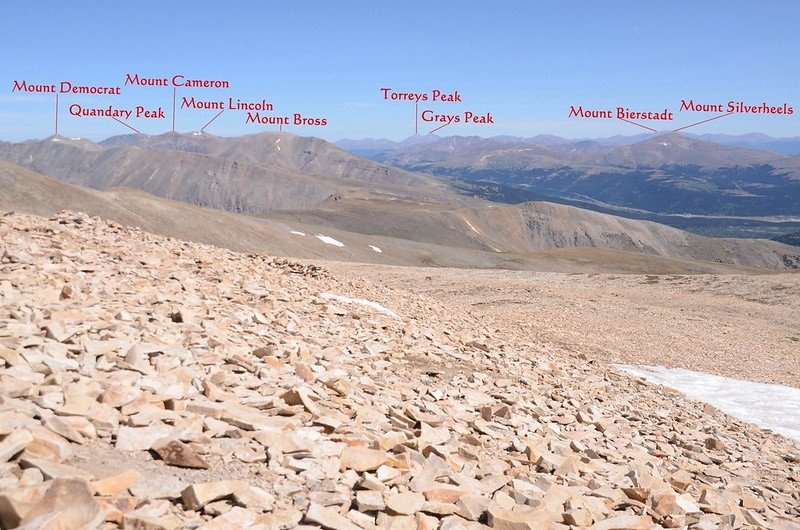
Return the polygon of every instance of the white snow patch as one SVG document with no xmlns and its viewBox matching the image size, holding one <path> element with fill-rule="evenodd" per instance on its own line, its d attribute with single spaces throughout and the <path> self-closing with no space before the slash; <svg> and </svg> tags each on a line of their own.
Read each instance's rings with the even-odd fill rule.
<svg viewBox="0 0 800 530">
<path fill-rule="evenodd" d="M 377 312 L 393 318 L 401 318 L 396 313 L 391 310 L 386 308 L 379 303 L 364 299 L 358 298 L 351 298 L 326 292 L 320 294 L 320 297 L 327 300 L 334 301 L 346 304 L 355 304 L 370 308 Z"/>
<path fill-rule="evenodd" d="M 77 141 L 82 139 L 79 137 L 70 137 L 70 140 Z"/>
<path fill-rule="evenodd" d="M 370 248 L 374 251 L 378 253 L 382 253 L 384 251 L 378 247 L 373 245 L 369 245 Z"/>
<path fill-rule="evenodd" d="M 661 145 L 666 146 L 667 146 L 669 145 L 665 142 L 661 142 Z"/>
<path fill-rule="evenodd" d="M 305 236 L 306 234 L 302 232 L 293 230 L 292 229 L 291 234 L 302 236 Z"/>
<path fill-rule="evenodd" d="M 464 220 L 469 227 L 473 231 L 478 234 L 481 235 L 480 233 L 468 220 L 464 219 Z"/>
<path fill-rule="evenodd" d="M 51 138 L 52 141 L 57 142 L 61 142 L 61 140 L 57 138 Z"/>
<path fill-rule="evenodd" d="M 341 242 L 331 237 L 323 235 L 318 234 L 318 235 L 314 236 L 324 243 L 340 247 L 344 247 L 345 245 Z"/>
<path fill-rule="evenodd" d="M 198 136 L 202 135 L 202 132 L 200 131 L 196 131 L 198 132 L 193 132 L 192 135 L 194 136 Z"/>
<path fill-rule="evenodd" d="M 279 145 L 276 145 L 281 141 L 280 137 L 279 139 L 277 139 L 275 143 L 278 150 L 280 151 L 281 149 Z"/>
<path fill-rule="evenodd" d="M 800 442 L 800 389 L 780 385 L 757 383 L 682 369 L 660 367 L 617 365 L 618 368 L 629 374 L 643 378 L 649 382 L 666 386 L 686 394 L 689 398 L 708 403 L 730 415 L 755 424 Z"/>
</svg>

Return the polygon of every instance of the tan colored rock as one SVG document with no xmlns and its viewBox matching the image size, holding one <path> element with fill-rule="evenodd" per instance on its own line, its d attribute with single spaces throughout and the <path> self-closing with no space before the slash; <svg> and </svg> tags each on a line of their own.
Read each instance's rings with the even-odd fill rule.
<svg viewBox="0 0 800 530">
<path fill-rule="evenodd" d="M 542 453 L 536 461 L 537 471 L 545 473 L 553 473 L 567 460 L 547 451 Z"/>
<path fill-rule="evenodd" d="M 385 451 L 390 450 L 399 445 L 406 443 L 407 439 L 406 435 L 401 432 L 395 431 L 391 431 L 382 435 L 379 440 L 379 448 Z"/>
<path fill-rule="evenodd" d="M 368 514 L 358 511 L 354 509 L 350 509 L 345 515 L 346 518 L 358 526 L 362 528 L 368 529 L 372 529 L 376 528 L 376 518 Z"/>
<path fill-rule="evenodd" d="M 182 493 L 188 486 L 183 480 L 171 475 L 165 475 L 152 473 L 148 473 L 147 475 L 129 486 L 131 494 L 139 498 L 176 500 L 182 498 Z"/>
<path fill-rule="evenodd" d="M 22 457 L 19 462 L 22 468 L 38 468 L 46 479 L 57 479 L 78 478 L 86 480 L 91 480 L 95 477 L 90 473 L 69 465 L 61 464 L 38 458 L 28 457 Z"/>
<path fill-rule="evenodd" d="M 15 488 L 0 493 L 0 527 L 5 528 L 16 528 L 31 509 L 40 501 L 51 486 L 51 483 L 43 483 L 34 486 Z"/>
<path fill-rule="evenodd" d="M 749 493 L 746 492 L 741 495 L 741 503 L 742 507 L 749 510 L 762 511 L 768 506 L 766 502 L 760 499 Z"/>
<path fill-rule="evenodd" d="M 127 529 L 144 530 L 177 530 L 183 526 L 181 520 L 173 514 L 169 512 L 169 506 L 156 502 L 158 503 L 146 504 L 133 511 L 123 515 L 123 528 Z"/>
<path fill-rule="evenodd" d="M 62 287 L 59 298 L 62 300 L 72 299 L 75 293 L 74 289 L 71 285 L 67 284 Z"/>
<path fill-rule="evenodd" d="M 377 491 L 364 490 L 356 492 L 356 506 L 361 512 L 372 511 L 383 511 L 386 507 L 382 494 Z"/>
<path fill-rule="evenodd" d="M 380 513 L 376 519 L 377 526 L 382 529 L 391 530 L 417 530 L 417 520 L 415 516 L 405 515 L 390 515 L 384 512 L 385 513 Z"/>
<path fill-rule="evenodd" d="M 422 513 L 417 513 L 416 516 L 417 530 L 437 530 L 439 526 L 440 522 L 438 518 Z"/>
<path fill-rule="evenodd" d="M 682 515 L 686 512 L 677 504 L 677 496 L 671 493 L 665 493 L 661 494 L 656 494 L 652 500 L 652 506 L 654 511 L 661 516 L 674 515 Z"/>
<path fill-rule="evenodd" d="M 42 425 L 55 433 L 74 443 L 83 444 L 87 440 L 76 430 L 57 416 L 51 416 L 42 420 Z"/>
<path fill-rule="evenodd" d="M 12 366 L 16 365 L 20 363 L 20 357 L 18 353 L 13 349 L 9 348 L 2 344 L 0 344 L 0 360 L 5 361 L 7 365 Z"/>
<path fill-rule="evenodd" d="M 117 449 L 128 451 L 138 451 L 151 449 L 156 442 L 170 435 L 173 430 L 170 426 L 160 423 L 145 427 L 120 427 L 118 431 L 115 445 Z"/>
<path fill-rule="evenodd" d="M 30 428 L 34 438 L 28 445 L 20 456 L 23 457 L 39 458 L 56 462 L 61 462 L 72 454 L 72 444 L 67 440 L 61 436 L 40 425 Z"/>
<path fill-rule="evenodd" d="M 507 510 L 497 507 L 490 506 L 488 510 L 488 525 L 493 528 L 500 530 L 546 530 L 550 528 L 550 518 L 547 514 L 537 511 L 532 510 L 528 511 L 513 511 Z"/>
<path fill-rule="evenodd" d="M 209 464 L 186 444 L 177 440 L 173 440 L 165 444 L 157 446 L 153 449 L 160 458 L 168 465 L 179 467 L 197 469 L 209 469 Z"/>
<path fill-rule="evenodd" d="M 193 510 L 197 510 L 203 507 L 207 503 L 221 499 L 231 497 L 244 490 L 248 487 L 246 482 L 238 480 L 224 480 L 222 481 L 194 484 L 184 489 L 181 494 L 184 505 L 187 509 Z"/>
<path fill-rule="evenodd" d="M 421 509 L 425 502 L 425 498 L 422 494 L 414 492 L 407 492 L 388 495 L 385 498 L 386 507 L 395 513 L 401 515 L 412 515 L 421 510 Z"/>
<path fill-rule="evenodd" d="M 277 349 L 275 345 L 268 345 L 256 348 L 252 352 L 252 354 L 260 359 L 269 356 L 273 356 L 277 353 Z"/>
<path fill-rule="evenodd" d="M 608 518 L 598 522 L 591 526 L 589 530 L 651 530 L 657 527 L 649 516 L 640 516 L 629 514 L 624 515 L 613 515 Z"/>
<path fill-rule="evenodd" d="M 20 522 L 22 526 L 41 517 L 54 515 L 58 517 L 48 523 L 47 528 L 54 530 L 89 529 L 96 528 L 105 521 L 105 513 L 102 507 L 93 497 L 87 481 L 82 479 L 66 478 L 57 478 L 50 483 L 49 487 L 43 496 L 27 513 Z"/>
<path fill-rule="evenodd" d="M 495 493 L 493 500 L 499 507 L 510 510 L 513 509 L 517 502 L 509 495 L 501 490 Z"/>
<path fill-rule="evenodd" d="M 455 505 L 458 509 L 457 514 L 466 519 L 472 521 L 478 521 L 486 511 L 491 502 L 491 500 L 483 496 L 471 494 L 467 494 L 460 497 Z"/>
<path fill-rule="evenodd" d="M 251 511 L 234 505 L 230 510 L 214 519 L 201 527 L 204 530 L 218 530 L 241 529 L 251 528 L 253 524 L 257 519 L 257 515 Z"/>
<path fill-rule="evenodd" d="M 300 377 L 307 383 L 312 383 L 316 380 L 316 376 L 309 365 L 303 362 L 295 364 L 295 370 L 296 374 Z"/>
<path fill-rule="evenodd" d="M 667 481 L 678 491 L 681 492 L 686 491 L 692 483 L 692 477 L 687 471 L 683 470 L 678 470 L 667 477 Z"/>
<path fill-rule="evenodd" d="M 119 408 L 132 402 L 141 396 L 142 392 L 137 388 L 128 384 L 123 384 L 119 383 L 111 386 L 98 398 L 99 402 L 114 408 Z"/>
<path fill-rule="evenodd" d="M 234 498 L 237 503 L 254 512 L 266 512 L 272 510 L 275 504 L 276 500 L 274 496 L 262 488 L 257 486 L 250 486 L 234 492 Z"/>
<path fill-rule="evenodd" d="M 91 486 L 92 490 L 95 495 L 108 496 L 115 496 L 126 490 L 144 478 L 140 472 L 133 470 L 129 470 L 98 480 L 92 481 Z"/>
<path fill-rule="evenodd" d="M 95 500 L 100 504 L 104 511 L 105 515 L 105 521 L 117 524 L 122 524 L 123 520 L 124 514 L 129 513 L 136 509 L 137 504 L 140 500 L 135 497 L 129 496 L 117 496 L 115 497 L 95 497 Z"/>
<path fill-rule="evenodd" d="M 653 492 L 646 488 L 623 488 L 622 491 L 628 498 L 645 504 Z"/>
<path fill-rule="evenodd" d="M 30 468 L 24 469 L 19 479 L 19 487 L 25 487 L 32 486 L 40 484 L 44 481 L 44 477 L 40 470 L 36 468 Z"/>
<path fill-rule="evenodd" d="M 592 514 L 587 509 L 581 508 L 574 508 L 563 513 L 563 522 L 568 525 L 582 527 L 590 526 L 594 521 Z"/>
<path fill-rule="evenodd" d="M 30 431 L 26 429 L 18 429 L 20 430 L 15 430 L 3 438 L 0 442 L 0 462 L 6 462 L 16 455 L 24 450 L 34 439 L 34 438 Z"/>
<path fill-rule="evenodd" d="M 294 388 L 279 396 L 289 405 L 301 405 L 309 412 L 316 415 L 320 413 L 320 409 L 311 398 L 307 390 L 303 388 Z"/>
<path fill-rule="evenodd" d="M 361 528 L 343 516 L 336 510 L 332 508 L 322 506 L 318 504 L 312 503 L 309 507 L 305 515 L 305 521 L 312 523 L 317 524 L 330 530 L 361 530 Z"/>
<path fill-rule="evenodd" d="M 282 510 L 274 511 L 270 513 L 261 515 L 257 518 L 257 522 L 251 530 L 286 530 L 295 527 L 302 519 L 303 515 L 299 510 L 291 509 L 289 510 Z"/>
<path fill-rule="evenodd" d="M 433 502 L 455 504 L 460 497 L 468 493 L 466 490 L 455 486 L 442 485 L 441 487 L 434 487 L 423 492 L 426 500 Z"/>
<path fill-rule="evenodd" d="M 525 447 L 524 451 L 526 456 L 530 462 L 535 463 L 545 454 L 549 452 L 545 443 L 528 443 Z"/>
<path fill-rule="evenodd" d="M 46 337 L 54 340 L 63 343 L 79 332 L 79 328 L 72 326 L 66 326 L 58 322 L 51 322 L 44 327 L 46 333 Z"/>
<path fill-rule="evenodd" d="M 65 528 L 65 526 L 59 514 L 54 512 L 50 512 L 36 517 L 27 522 L 23 525 L 18 526 L 16 530 L 52 530 L 56 529 L 61 530 Z"/>
<path fill-rule="evenodd" d="M 429 514 L 435 515 L 441 517 L 453 515 L 459 512 L 459 506 L 454 504 L 426 501 L 421 507 L 420 511 Z"/>
<path fill-rule="evenodd" d="M 342 452 L 340 458 L 342 470 L 349 469 L 359 472 L 375 470 L 389 461 L 388 455 L 383 451 L 371 449 L 363 447 L 353 447 L 347 446 Z"/>
<path fill-rule="evenodd" d="M 64 416 L 60 417 L 61 421 L 86 439 L 94 439 L 98 437 L 97 431 L 93 424 L 87 418 L 76 416 Z"/>
</svg>

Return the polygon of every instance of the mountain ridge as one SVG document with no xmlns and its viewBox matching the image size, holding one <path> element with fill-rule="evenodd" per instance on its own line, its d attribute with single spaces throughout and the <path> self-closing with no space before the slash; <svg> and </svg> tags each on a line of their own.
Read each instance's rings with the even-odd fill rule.
<svg viewBox="0 0 800 530">
<path fill-rule="evenodd" d="M 0 208 L 51 216 L 63 209 L 78 209 L 131 226 L 137 226 L 172 237 L 185 238 L 246 252 L 255 251 L 301 258 L 320 258 L 404 265 L 429 265 L 470 268 L 550 269 L 560 260 L 561 266 L 580 269 L 579 260 L 589 263 L 588 268 L 609 269 L 600 262 L 604 259 L 630 270 L 710 271 L 730 267 L 756 267 L 776 270 L 800 267 L 800 249 L 764 240 L 709 239 L 655 223 L 632 220 L 549 203 L 528 203 L 516 206 L 486 204 L 466 205 L 443 205 L 408 203 L 369 196 L 343 198 L 312 209 L 276 212 L 255 216 L 210 209 L 157 197 L 138 190 L 112 188 L 104 191 L 82 188 L 47 177 L 7 162 L 0 162 Z M 341 247 L 328 245 L 316 240 L 319 234 L 343 243 Z"/>
<path fill-rule="evenodd" d="M 472 200 L 452 191 L 449 186 L 437 178 L 383 165 L 354 156 L 319 139 L 299 137 L 286 133 L 266 133 L 230 138 L 202 135 L 168 133 L 160 136 L 128 135 L 107 143 L 105 148 L 95 143 L 65 141 L 60 137 L 18 144 L 0 143 L 0 158 L 71 183 L 99 189 L 122 186 L 140 189 L 163 197 L 232 211 L 260 213 L 281 209 L 309 208 L 348 193 L 387 193 L 417 200 L 444 200 L 466 202 Z"/>
<path fill-rule="evenodd" d="M 596 141 L 538 144 L 515 140 L 457 136 L 444 138 L 434 143 L 417 145 L 380 154 L 380 159 L 386 164 L 454 179 L 477 190 L 477 195 L 489 198 L 496 196 L 480 191 L 484 184 L 495 184 L 518 190 L 517 195 L 536 195 L 557 201 L 573 202 L 577 200 L 589 207 L 593 204 L 603 204 L 621 211 L 632 209 L 655 215 L 695 215 L 761 217 L 778 215 L 800 217 L 800 157 L 741 147 L 725 146 L 683 134 L 668 133 L 648 136 L 630 145 L 605 145 Z"/>
<path fill-rule="evenodd" d="M 712 142 L 722 145 L 772 151 L 777 154 L 792 155 L 800 155 L 800 136 L 788 137 L 776 137 L 760 133 L 730 134 L 717 134 L 711 133 L 697 134 L 685 131 L 681 135 L 689 137 Z M 548 134 L 541 134 L 529 137 L 509 135 L 499 135 L 482 137 L 488 140 L 496 140 L 514 143 L 528 143 L 544 145 L 549 144 L 553 145 L 586 142 L 592 142 L 602 145 L 610 146 L 629 145 L 660 135 L 670 133 L 647 133 L 632 135 L 616 135 L 608 137 L 593 137 L 569 138 Z M 346 138 L 332 142 L 338 146 L 348 150 L 354 149 L 391 150 L 408 145 L 415 136 L 411 136 L 399 141 L 384 138 L 380 139 L 365 138 L 361 139 Z M 440 135 L 424 136 L 431 142 L 438 141 L 449 137 Z"/>
</svg>

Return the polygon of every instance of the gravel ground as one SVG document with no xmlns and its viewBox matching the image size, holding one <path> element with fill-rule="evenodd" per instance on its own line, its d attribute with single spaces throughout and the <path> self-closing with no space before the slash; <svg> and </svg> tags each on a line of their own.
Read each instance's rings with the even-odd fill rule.
<svg viewBox="0 0 800 530">
<path fill-rule="evenodd" d="M 572 351 L 603 362 L 677 367 L 759 382 L 781 384 L 800 388 L 800 273 L 765 275 L 622 275 L 538 273 L 534 272 L 407 268 L 328 263 L 327 267 L 339 277 L 370 279 L 377 288 L 373 294 L 380 302 L 381 290 L 390 289 L 428 296 L 446 302 L 453 311 L 462 311 L 481 318 L 490 326 L 502 330 L 505 334 L 552 345 L 553 349 Z"/>
</svg>

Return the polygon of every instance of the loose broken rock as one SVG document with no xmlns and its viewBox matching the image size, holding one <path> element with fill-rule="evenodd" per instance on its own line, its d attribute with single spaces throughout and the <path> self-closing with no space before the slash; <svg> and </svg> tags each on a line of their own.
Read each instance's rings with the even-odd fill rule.
<svg viewBox="0 0 800 530">
<path fill-rule="evenodd" d="M 210 465 L 196 453 L 186 444 L 177 440 L 173 440 L 165 444 L 156 446 L 153 450 L 163 461 L 169 465 L 180 467 L 198 469 L 208 469 Z"/>
</svg>

